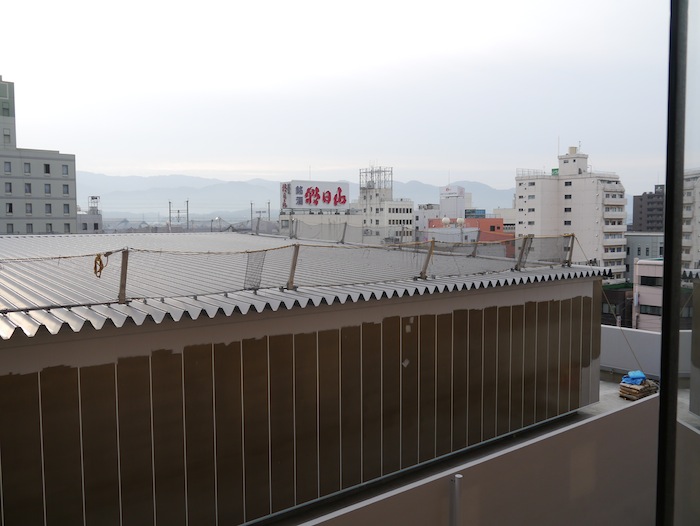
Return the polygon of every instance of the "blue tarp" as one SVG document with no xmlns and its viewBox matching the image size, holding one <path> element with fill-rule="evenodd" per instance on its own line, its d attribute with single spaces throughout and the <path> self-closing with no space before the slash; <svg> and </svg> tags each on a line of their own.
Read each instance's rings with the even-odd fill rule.
<svg viewBox="0 0 700 526">
<path fill-rule="evenodd" d="M 646 380 L 646 375 L 641 371 L 638 370 L 634 371 L 630 371 L 627 375 L 623 376 L 621 383 L 624 383 L 632 385 L 639 385 L 643 384 Z"/>
</svg>

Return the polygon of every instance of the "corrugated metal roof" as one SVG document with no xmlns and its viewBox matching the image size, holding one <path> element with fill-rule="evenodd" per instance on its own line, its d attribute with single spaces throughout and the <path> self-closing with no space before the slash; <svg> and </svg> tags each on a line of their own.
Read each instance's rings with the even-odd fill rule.
<svg viewBox="0 0 700 526">
<path fill-rule="evenodd" d="M 454 254 L 434 254 L 427 269 L 428 280 L 418 279 L 427 256 L 426 251 L 299 242 L 299 254 L 294 275 L 294 289 L 287 289 L 295 248 L 288 239 L 227 233 L 201 234 L 127 234 L 0 237 L 0 338 L 7 340 L 19 331 L 33 337 L 42 327 L 54 335 L 66 326 L 77 333 L 88 324 L 99 330 L 107 323 L 120 327 L 129 320 L 139 326 L 149 319 L 159 324 L 167 318 L 178 321 L 184 316 L 195 319 L 202 315 L 213 316 L 292 308 L 426 294 L 602 275 L 601 268 L 542 268 L 516 272 L 512 270 L 514 260 L 505 258 L 477 258 Z M 123 248 L 129 248 L 125 304 L 118 303 Z M 99 279 L 93 272 L 95 255 L 113 252 Z"/>
</svg>

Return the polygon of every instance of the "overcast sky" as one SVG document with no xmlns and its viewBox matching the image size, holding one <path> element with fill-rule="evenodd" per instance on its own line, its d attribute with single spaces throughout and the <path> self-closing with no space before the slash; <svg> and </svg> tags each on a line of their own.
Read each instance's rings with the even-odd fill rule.
<svg viewBox="0 0 700 526">
<path fill-rule="evenodd" d="M 184 174 L 243 180 L 259 177 L 282 180 L 301 177 L 324 180 L 357 178 L 358 169 L 372 164 L 393 166 L 395 180 L 415 179 L 436 184 L 463 179 L 483 182 L 497 188 L 513 187 L 516 168 L 552 168 L 568 145 L 580 145 L 595 169 L 618 172 L 629 193 L 647 191 L 664 178 L 668 21 L 668 2 L 660 0 L 508 0 L 492 2 L 434 0 L 430 2 L 370 0 L 280 1 L 276 0 L 234 1 L 124 0 L 119 2 L 22 0 L 3 5 L 1 76 L 15 84 L 19 147 L 58 150 L 76 155 L 78 170 L 117 175 Z"/>
</svg>

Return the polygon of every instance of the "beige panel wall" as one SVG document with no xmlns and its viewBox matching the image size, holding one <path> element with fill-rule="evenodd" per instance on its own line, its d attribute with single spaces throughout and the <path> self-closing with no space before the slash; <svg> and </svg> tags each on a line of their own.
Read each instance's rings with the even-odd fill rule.
<svg viewBox="0 0 700 526">
<path fill-rule="evenodd" d="M 21 517 L 21 503 L 39 499 L 50 520 L 78 520 L 101 507 L 138 519 L 155 516 L 159 522 L 213 524 L 217 518 L 234 522 L 259 518 L 354 486 L 574 410 L 598 396 L 586 367 L 599 352 L 599 341 L 591 337 L 600 314 L 589 296 L 565 295 L 581 288 L 552 283 L 522 291 L 512 286 L 510 296 L 499 290 L 468 294 L 448 294 L 248 315 L 242 318 L 207 319 L 62 334 L 50 339 L 60 345 L 26 345 L 3 351 L 5 372 L 0 378 L 3 408 L 11 406 L 16 385 L 22 389 L 25 414 L 6 413 L 0 443 L 4 507 Z M 24 444 L 38 441 L 45 446 L 26 463 L 43 469 L 27 482 L 21 468 L 5 458 Z M 95 473 L 92 461 L 104 457 L 105 469 Z M 19 426 L 25 436 L 18 438 L 11 430 Z"/>
</svg>

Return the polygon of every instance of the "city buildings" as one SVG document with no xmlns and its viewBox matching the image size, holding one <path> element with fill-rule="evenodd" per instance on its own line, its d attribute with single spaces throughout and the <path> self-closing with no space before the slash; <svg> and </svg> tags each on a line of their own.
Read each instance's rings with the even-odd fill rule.
<svg viewBox="0 0 700 526">
<path fill-rule="evenodd" d="M 664 185 L 655 185 L 654 192 L 645 192 L 641 195 L 635 195 L 633 198 L 633 214 L 632 231 L 639 232 L 663 232 L 664 228 L 664 204 L 665 198 Z"/>
<path fill-rule="evenodd" d="M 588 263 L 605 267 L 610 273 L 613 280 L 624 280 L 626 247 L 625 243 L 626 221 L 626 206 L 625 191 L 617 173 L 594 171 L 588 166 L 588 155 L 583 153 L 576 147 L 570 147 L 567 153 L 559 156 L 559 165 L 549 173 L 542 170 L 518 169 L 516 177 L 516 236 L 534 235 L 539 238 L 573 233 L 576 237 L 571 260 L 578 263 Z"/>
<path fill-rule="evenodd" d="M 351 202 L 348 195 L 348 184 L 343 182 L 295 181 L 281 184 L 280 214 L 279 219 L 281 234 L 289 237 L 373 244 L 407 243 L 414 240 L 414 205 L 413 200 L 393 197 L 393 169 L 389 167 L 372 167 L 360 170 L 359 198 Z"/>
<path fill-rule="evenodd" d="M 0 232 L 10 234 L 69 233 L 76 233 L 77 217 L 75 156 L 54 151 L 17 148 L 15 95 L 14 84 L 3 80 L 0 75 L 0 129 L 2 133 L 2 141 L 0 145 L 0 184 L 3 192 L 2 207 L 0 214 Z"/>
</svg>

